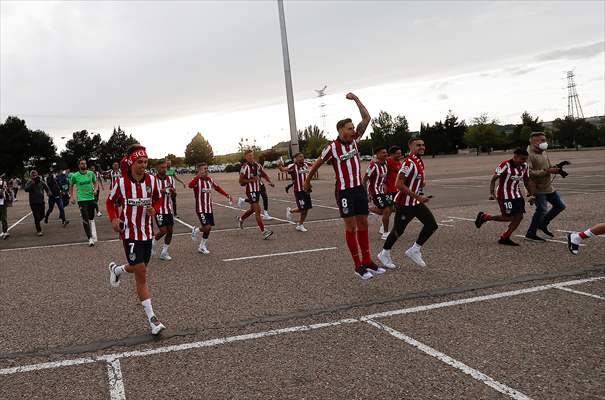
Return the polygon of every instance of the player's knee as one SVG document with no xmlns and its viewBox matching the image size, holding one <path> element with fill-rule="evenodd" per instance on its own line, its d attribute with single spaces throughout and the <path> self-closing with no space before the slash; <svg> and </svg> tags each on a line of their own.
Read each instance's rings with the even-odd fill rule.
<svg viewBox="0 0 605 400">
<path fill-rule="evenodd" d="M 433 220 L 427 224 L 427 230 L 428 228 L 431 232 L 435 232 L 438 228 L 438 224 Z"/>
</svg>

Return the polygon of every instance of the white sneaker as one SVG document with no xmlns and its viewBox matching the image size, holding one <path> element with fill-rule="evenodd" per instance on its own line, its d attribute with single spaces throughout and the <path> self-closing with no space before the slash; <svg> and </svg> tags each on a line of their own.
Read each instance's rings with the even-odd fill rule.
<svg viewBox="0 0 605 400">
<path fill-rule="evenodd" d="M 268 211 L 265 210 L 262 214 L 262 219 L 265 220 L 270 220 L 273 218 L 269 215 Z"/>
<path fill-rule="evenodd" d="M 110 286 L 115 288 L 120 286 L 120 275 L 115 274 L 115 268 L 119 266 L 114 262 L 110 262 L 109 264 L 110 280 L 109 278 Z"/>
<path fill-rule="evenodd" d="M 413 262 L 422 267 L 426 267 L 426 263 L 424 262 L 422 258 L 421 253 L 419 250 L 415 250 L 412 248 L 408 248 L 410 249 L 406 250 L 405 255 L 410 258 Z"/>
<path fill-rule="evenodd" d="M 292 221 L 292 214 L 291 209 L 289 206 L 286 210 L 286 218 L 288 221 Z"/>
<path fill-rule="evenodd" d="M 148 320 L 152 335 L 156 335 L 160 333 L 162 331 L 166 329 L 164 325 L 158 320 L 156 316 L 153 316 Z"/>
<path fill-rule="evenodd" d="M 95 244 L 95 242 L 93 238 L 90 238 L 89 241 L 89 247 L 93 247 Z"/>
<path fill-rule="evenodd" d="M 207 247 L 201 244 L 200 245 L 198 248 L 198 252 L 202 253 L 203 254 L 210 254 L 210 252 L 207 248 Z"/>
<path fill-rule="evenodd" d="M 239 197 L 237 202 L 237 206 L 238 208 L 242 208 L 245 203 L 245 199 L 241 197 Z"/>
<path fill-rule="evenodd" d="M 171 261 L 172 259 L 168 252 L 162 252 L 160 255 L 160 259 L 166 261 Z"/>
<path fill-rule="evenodd" d="M 197 241 L 198 236 L 199 232 L 199 228 L 197 227 L 195 227 L 192 229 L 191 236 L 192 241 Z"/>
<path fill-rule="evenodd" d="M 382 232 L 381 240 L 387 240 L 388 237 L 390 232 L 384 232 L 383 234 Z"/>
<path fill-rule="evenodd" d="M 377 257 L 384 267 L 391 269 L 397 268 L 396 267 L 390 256 L 390 253 L 386 252 L 383 248 L 378 254 Z"/>
<path fill-rule="evenodd" d="M 102 215 L 103 214 L 99 211 L 96 215 L 97 217 L 101 217 Z"/>
<path fill-rule="evenodd" d="M 381 223 L 378 233 L 380 234 L 384 234 L 385 233 L 384 231 L 384 227 Z"/>
<path fill-rule="evenodd" d="M 295 229 L 298 231 L 303 232 L 307 232 L 308 230 L 304 227 L 305 226 L 301 224 L 297 224 Z"/>
</svg>

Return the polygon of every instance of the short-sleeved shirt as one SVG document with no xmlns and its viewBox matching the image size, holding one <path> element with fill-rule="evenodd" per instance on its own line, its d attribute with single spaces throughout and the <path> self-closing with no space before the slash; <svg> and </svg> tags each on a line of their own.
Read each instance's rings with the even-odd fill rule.
<svg viewBox="0 0 605 400">
<path fill-rule="evenodd" d="M 88 170 L 83 174 L 79 171 L 71 174 L 70 179 L 70 184 L 76 186 L 76 197 L 78 201 L 87 201 L 95 199 L 94 192 L 94 184 L 96 181 L 96 177 L 94 172 Z"/>
<path fill-rule="evenodd" d="M 385 181 L 387 174 L 387 166 L 386 162 L 381 163 L 375 161 L 371 161 L 366 172 L 369 181 L 368 184 L 368 190 L 371 195 L 374 196 L 378 194 L 385 194 Z"/>
<path fill-rule="evenodd" d="M 389 156 L 386 161 L 387 169 L 387 175 L 385 181 L 385 191 L 388 193 L 393 193 L 397 192 L 396 185 L 397 176 L 401 167 L 402 163 L 400 160 L 396 160 Z"/>
<path fill-rule="evenodd" d="M 212 203 L 212 190 L 216 190 L 220 193 L 227 193 L 210 177 L 203 178 L 194 177 L 194 178 L 189 185 L 194 191 L 196 207 L 196 212 L 199 214 L 204 213 L 208 214 L 213 212 Z"/>
<path fill-rule="evenodd" d="M 245 162 L 242 166 L 240 170 L 240 175 L 242 178 L 250 180 L 254 177 L 266 177 L 263 167 L 257 162 L 251 163 Z M 261 189 L 260 184 L 260 180 L 257 180 L 246 184 L 246 193 L 248 194 L 252 192 L 259 192 Z"/>
<path fill-rule="evenodd" d="M 162 206 L 159 211 L 160 214 L 172 214 L 173 210 L 172 201 L 170 197 L 171 192 L 174 191 L 174 178 L 166 175 L 163 178 L 156 174 L 156 182 L 160 193 L 163 198 Z"/>
<path fill-rule="evenodd" d="M 404 159 L 399 173 L 404 180 L 405 185 L 409 188 L 410 191 L 417 195 L 421 193 L 425 177 L 423 160 L 412 153 Z M 419 202 L 408 194 L 401 191 L 398 191 L 395 197 L 395 203 L 402 206 L 414 206 L 419 204 Z"/>
<path fill-rule="evenodd" d="M 166 175 L 172 177 L 176 176 L 177 172 L 175 167 L 169 167 L 171 168 L 167 168 Z"/>
<path fill-rule="evenodd" d="M 336 178 L 336 190 L 342 190 L 349 189 L 362 185 L 361 168 L 358 146 L 358 137 L 349 143 L 346 143 L 337 138 L 326 146 L 323 150 L 320 157 L 325 162 L 332 161 L 332 165 L 334 169 Z"/>
<path fill-rule="evenodd" d="M 523 197 L 520 188 L 520 182 L 525 178 L 529 178 L 529 169 L 527 163 L 524 163 L 519 165 L 515 165 L 512 159 L 501 162 L 495 171 L 495 175 L 498 176 L 498 181 L 497 198 L 501 200 L 509 200 Z"/>
<path fill-rule="evenodd" d="M 304 191 L 304 183 L 308 176 L 309 171 L 310 167 L 310 164 L 304 161 L 302 167 L 295 162 L 291 163 L 293 164 L 288 165 L 287 169 L 292 178 L 294 185 L 294 193 Z"/>
</svg>

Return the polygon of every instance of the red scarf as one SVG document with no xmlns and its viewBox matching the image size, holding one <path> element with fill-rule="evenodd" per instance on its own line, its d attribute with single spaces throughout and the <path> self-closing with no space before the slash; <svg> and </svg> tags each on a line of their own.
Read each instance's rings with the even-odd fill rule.
<svg viewBox="0 0 605 400">
<path fill-rule="evenodd" d="M 128 154 L 122 158 L 121 163 L 121 169 L 122 175 L 125 179 L 128 178 L 128 174 L 131 166 L 140 158 L 148 158 L 145 147 L 142 147 Z"/>
</svg>

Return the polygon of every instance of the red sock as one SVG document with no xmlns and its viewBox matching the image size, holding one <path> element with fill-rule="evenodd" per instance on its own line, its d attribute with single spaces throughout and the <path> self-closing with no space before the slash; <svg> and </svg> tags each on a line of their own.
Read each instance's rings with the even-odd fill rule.
<svg viewBox="0 0 605 400">
<path fill-rule="evenodd" d="M 355 232 L 345 231 L 345 236 L 347 245 L 349 249 L 354 262 L 356 268 L 361 266 L 361 261 L 359 255 L 358 243 L 356 234 Z"/>
<path fill-rule="evenodd" d="M 509 239 L 512 233 L 507 230 L 508 231 L 503 232 L 501 236 L 503 239 Z"/>
<path fill-rule="evenodd" d="M 583 232 L 579 232 L 578 234 L 582 239 L 586 239 L 592 236 L 593 235 L 592 230 L 591 232 L 589 228 L 588 230 L 587 230 Z"/>
<path fill-rule="evenodd" d="M 369 247 L 369 241 L 368 230 L 357 230 L 357 239 L 362 255 L 362 261 L 364 264 L 368 264 L 372 262 Z"/>
<path fill-rule="evenodd" d="M 483 221 L 490 221 L 492 218 L 493 217 L 489 214 L 485 214 L 487 213 L 483 214 L 482 217 Z"/>
</svg>

